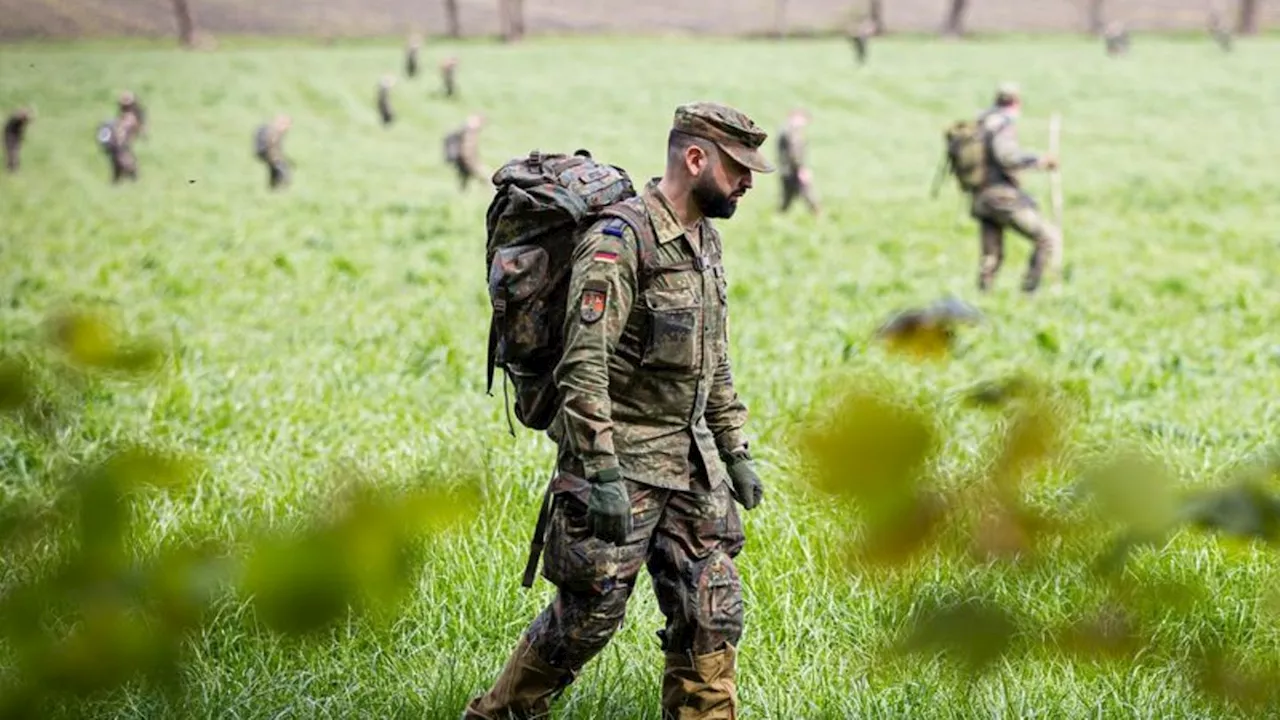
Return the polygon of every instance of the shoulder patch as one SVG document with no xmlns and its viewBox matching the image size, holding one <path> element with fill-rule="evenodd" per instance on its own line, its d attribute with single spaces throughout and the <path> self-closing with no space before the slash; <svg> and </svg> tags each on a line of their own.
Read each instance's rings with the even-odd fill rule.
<svg viewBox="0 0 1280 720">
<path fill-rule="evenodd" d="M 580 301 L 580 318 L 583 324 L 593 324 L 603 317 L 607 303 L 608 289 L 608 282 L 589 280 L 584 287 Z"/>
<path fill-rule="evenodd" d="M 625 221 L 616 218 L 611 220 L 601 229 L 601 233 L 615 237 L 622 238 L 624 234 L 627 225 Z"/>
</svg>

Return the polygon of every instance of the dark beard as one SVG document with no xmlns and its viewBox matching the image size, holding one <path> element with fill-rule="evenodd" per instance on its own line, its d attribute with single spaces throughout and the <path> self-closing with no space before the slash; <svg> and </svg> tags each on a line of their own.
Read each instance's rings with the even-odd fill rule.
<svg viewBox="0 0 1280 720">
<path fill-rule="evenodd" d="M 737 209 L 737 201 L 716 187 L 714 180 L 707 174 L 697 180 L 692 189 L 691 195 L 700 212 L 704 217 L 726 219 L 731 218 Z"/>
</svg>

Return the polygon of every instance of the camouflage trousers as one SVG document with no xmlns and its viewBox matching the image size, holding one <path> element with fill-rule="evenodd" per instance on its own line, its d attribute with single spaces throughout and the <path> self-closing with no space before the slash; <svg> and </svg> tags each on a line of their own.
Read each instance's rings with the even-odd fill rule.
<svg viewBox="0 0 1280 720">
<path fill-rule="evenodd" d="M 786 212 L 797 198 L 802 198 L 812 212 L 817 213 L 819 208 L 816 198 L 816 194 L 811 183 L 804 183 L 797 174 L 791 173 L 782 176 L 782 198 L 780 212 Z"/>
<path fill-rule="evenodd" d="M 122 147 L 111 152 L 112 182 L 119 184 L 123 179 L 137 180 L 137 164 L 136 157 L 130 148 Z"/>
<path fill-rule="evenodd" d="M 283 158 L 260 155 L 259 157 L 268 169 L 268 184 L 271 189 L 276 189 L 288 184 L 290 179 L 288 166 Z"/>
<path fill-rule="evenodd" d="M 12 142 L 6 142 L 4 150 L 5 152 L 5 165 L 8 172 L 15 172 L 19 169 L 20 163 L 20 152 L 21 148 L 20 144 Z"/>
<path fill-rule="evenodd" d="M 737 645 L 743 630 L 743 607 L 740 579 L 733 560 L 746 541 L 727 482 L 708 493 L 667 490 L 626 481 L 632 510 L 633 529 L 623 545 L 615 546 L 590 536 L 587 523 L 588 482 L 573 475 L 561 472 L 552 485 L 553 501 L 542 574 L 558 588 L 557 596 L 532 623 L 527 637 L 537 655 L 556 668 L 575 673 L 605 647 L 624 619 L 626 607 L 641 567 L 646 565 L 666 624 L 657 634 L 666 653 L 704 655 Z"/>
<path fill-rule="evenodd" d="M 995 186 L 981 191 L 974 196 L 971 211 L 972 217 L 980 222 L 981 257 L 979 279 L 979 290 L 988 291 L 1004 261 L 1004 236 L 1006 228 L 1011 228 L 1034 243 L 1034 247 L 1022 284 L 1022 290 L 1029 293 L 1037 290 L 1046 267 L 1057 261 L 1061 241 L 1058 229 L 1042 217 L 1034 200 L 1020 189 L 1010 186 Z"/>
<path fill-rule="evenodd" d="M 482 181 L 482 171 L 476 163 L 464 159 L 455 163 L 455 168 L 458 175 L 461 190 L 465 190 L 473 179 L 478 181 Z"/>
</svg>

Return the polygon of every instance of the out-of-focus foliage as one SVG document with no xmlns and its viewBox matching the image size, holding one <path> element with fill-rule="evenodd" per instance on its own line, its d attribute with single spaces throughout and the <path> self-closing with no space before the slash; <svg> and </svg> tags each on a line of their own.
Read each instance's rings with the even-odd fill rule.
<svg viewBox="0 0 1280 720">
<path fill-rule="evenodd" d="M 2 568 L 7 581 L 0 596 L 0 645 L 14 662 L 0 678 L 0 719 L 38 717 L 53 704 L 86 702 L 138 681 L 168 692 L 181 684 L 191 638 L 207 627 L 218 608 L 248 604 L 267 629 L 286 635 L 307 636 L 356 614 L 386 618 L 409 593 L 424 564 L 423 540 L 468 520 L 480 502 L 476 487 L 427 483 L 392 490 L 364 478 L 350 482 L 301 530 L 262 530 L 235 544 L 183 536 L 145 551 L 148 528 L 139 525 L 148 501 L 162 495 L 180 503 L 208 472 L 197 458 L 173 448 L 127 444 L 97 447 L 90 456 L 61 464 L 51 479 L 46 500 L 21 492 L 8 477 L 0 503 L 0 539 L 6 554 Z M 60 439 L 47 437 L 31 420 L 41 398 L 73 395 L 95 382 L 90 373 L 106 369 L 122 379 L 138 379 L 162 366 L 165 353 L 158 343 L 125 341 L 112 323 L 85 313 L 65 313 L 51 321 L 50 342 L 69 367 L 40 367 L 38 347 L 0 362 L 0 406 L 16 435 L 56 450 Z M 65 435 L 73 415 L 57 417 Z"/>
</svg>

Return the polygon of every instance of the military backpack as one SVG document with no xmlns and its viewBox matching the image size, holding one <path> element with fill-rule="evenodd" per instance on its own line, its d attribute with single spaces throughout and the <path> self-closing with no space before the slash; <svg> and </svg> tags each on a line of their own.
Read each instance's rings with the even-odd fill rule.
<svg viewBox="0 0 1280 720">
<path fill-rule="evenodd" d="M 496 191 L 486 213 L 487 242 L 486 249 L 487 286 L 491 309 L 487 364 L 487 391 L 491 393 L 497 368 L 504 370 L 504 394 L 509 380 L 515 391 L 514 411 L 522 426 L 544 431 L 553 421 L 561 400 L 552 375 L 563 353 L 564 327 L 572 262 L 575 248 L 595 221 L 608 217 L 624 220 L 642 240 L 654 235 L 645 214 L 624 201 L 636 197 L 636 191 L 625 169 L 595 161 L 586 150 L 571 155 L 533 151 L 526 157 L 512 159 L 496 171 L 492 179 Z"/>
<path fill-rule="evenodd" d="M 960 120 L 949 126 L 944 133 L 945 147 L 945 162 L 956 179 L 961 190 L 968 192 L 975 192 L 983 188 L 988 181 L 988 172 L 992 160 L 990 143 L 993 133 L 987 130 L 985 126 L 986 114 L 974 119 Z"/>
<path fill-rule="evenodd" d="M 443 141 L 443 152 L 444 158 L 447 163 L 456 164 L 460 161 L 462 155 L 463 131 L 459 130 L 448 134 Z"/>
<path fill-rule="evenodd" d="M 115 123 L 111 120 L 107 120 L 100 123 L 96 132 L 96 139 L 102 152 L 110 155 L 115 148 Z"/>
</svg>

